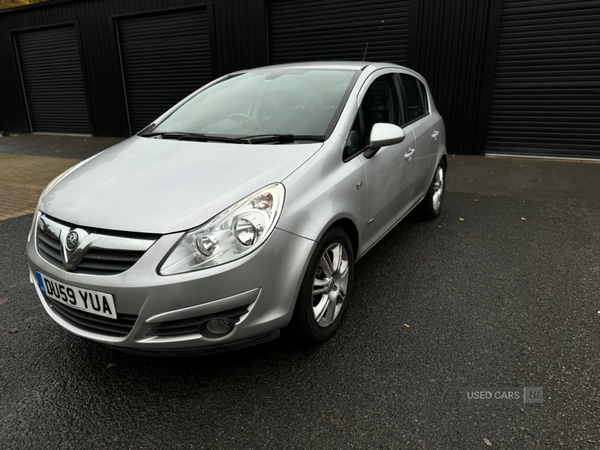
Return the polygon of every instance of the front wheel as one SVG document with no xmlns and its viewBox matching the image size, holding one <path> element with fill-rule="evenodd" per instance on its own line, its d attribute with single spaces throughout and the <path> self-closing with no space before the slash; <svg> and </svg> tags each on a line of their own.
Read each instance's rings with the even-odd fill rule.
<svg viewBox="0 0 600 450">
<path fill-rule="evenodd" d="M 434 219 L 439 215 L 441 211 L 445 188 L 445 178 L 446 166 L 442 160 L 435 171 L 434 176 L 427 193 L 421 203 L 420 207 L 422 215 L 425 219 L 430 220 Z"/>
<path fill-rule="evenodd" d="M 354 256 L 351 242 L 347 235 L 342 229 L 335 227 L 325 233 L 312 256 L 302 283 L 290 327 L 295 336 L 304 342 L 319 343 L 329 339 L 339 327 L 348 305 L 348 298 L 352 290 L 354 270 Z"/>
</svg>

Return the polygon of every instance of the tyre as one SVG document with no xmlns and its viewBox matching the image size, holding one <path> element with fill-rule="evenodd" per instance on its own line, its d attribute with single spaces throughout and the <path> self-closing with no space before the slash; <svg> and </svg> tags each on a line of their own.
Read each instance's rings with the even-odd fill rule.
<svg viewBox="0 0 600 450">
<path fill-rule="evenodd" d="M 290 327 L 290 332 L 294 339 L 309 343 L 320 343 L 330 338 L 339 327 L 348 305 L 348 299 L 352 291 L 354 271 L 354 256 L 352 247 L 349 237 L 342 229 L 335 227 L 328 230 L 321 240 L 312 256 L 302 283 Z"/>
<path fill-rule="evenodd" d="M 432 220 L 439 216 L 442 206 L 445 188 L 445 181 L 446 165 L 442 160 L 436 169 L 427 193 L 421 203 L 420 210 L 422 217 L 427 220 Z"/>
</svg>

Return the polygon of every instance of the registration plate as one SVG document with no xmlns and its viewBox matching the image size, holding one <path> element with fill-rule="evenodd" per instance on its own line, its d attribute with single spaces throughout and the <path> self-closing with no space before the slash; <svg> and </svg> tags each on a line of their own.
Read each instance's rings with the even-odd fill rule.
<svg viewBox="0 0 600 450">
<path fill-rule="evenodd" d="M 66 284 L 51 278 L 36 271 L 37 279 L 41 292 L 46 296 L 60 302 L 66 306 L 93 314 L 116 319 L 117 317 L 113 295 L 106 293 L 85 289 Z"/>
</svg>

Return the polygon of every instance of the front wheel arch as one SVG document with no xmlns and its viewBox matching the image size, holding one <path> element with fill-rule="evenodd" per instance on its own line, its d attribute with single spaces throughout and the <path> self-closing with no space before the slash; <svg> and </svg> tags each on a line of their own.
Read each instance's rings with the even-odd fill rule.
<svg viewBox="0 0 600 450">
<path fill-rule="evenodd" d="M 344 316 L 353 290 L 354 266 L 355 259 L 352 242 L 344 229 L 338 226 L 332 226 L 325 233 L 320 240 L 311 256 L 304 274 L 296 301 L 291 321 L 285 332 L 294 339 L 302 342 L 316 344 L 326 341 L 337 331 Z M 330 307 L 337 311 L 340 302 L 337 289 L 338 281 L 333 281 L 327 294 L 321 293 L 315 296 L 316 281 L 327 281 L 327 276 L 320 277 L 320 262 L 327 251 L 337 244 L 341 245 L 346 253 L 346 265 L 339 265 L 345 269 L 339 271 L 343 273 L 347 268 L 346 282 L 340 308 L 338 312 L 334 314 L 332 322 L 326 326 L 319 325 L 315 311 L 325 295 L 331 294 L 331 302 Z M 340 278 L 345 278 L 340 272 Z M 331 275 L 332 279 L 337 277 Z"/>
<path fill-rule="evenodd" d="M 329 227 L 327 231 L 334 227 L 338 227 L 342 229 L 348 236 L 352 245 L 352 248 L 354 256 L 354 261 L 358 260 L 359 242 L 359 235 L 358 230 L 355 224 L 351 219 L 343 218 L 336 221 Z"/>
</svg>

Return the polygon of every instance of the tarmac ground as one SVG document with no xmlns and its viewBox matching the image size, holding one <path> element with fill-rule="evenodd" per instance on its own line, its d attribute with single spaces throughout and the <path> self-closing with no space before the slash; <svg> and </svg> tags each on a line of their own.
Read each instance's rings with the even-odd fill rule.
<svg viewBox="0 0 600 450">
<path fill-rule="evenodd" d="M 93 137 L 68 135 L 37 134 L 22 134 L 24 135 L 4 136 L 0 136 L 0 152 L 6 152 L 39 156 L 53 156 L 80 159 L 85 159 L 123 140 L 123 138 Z"/>
</svg>

